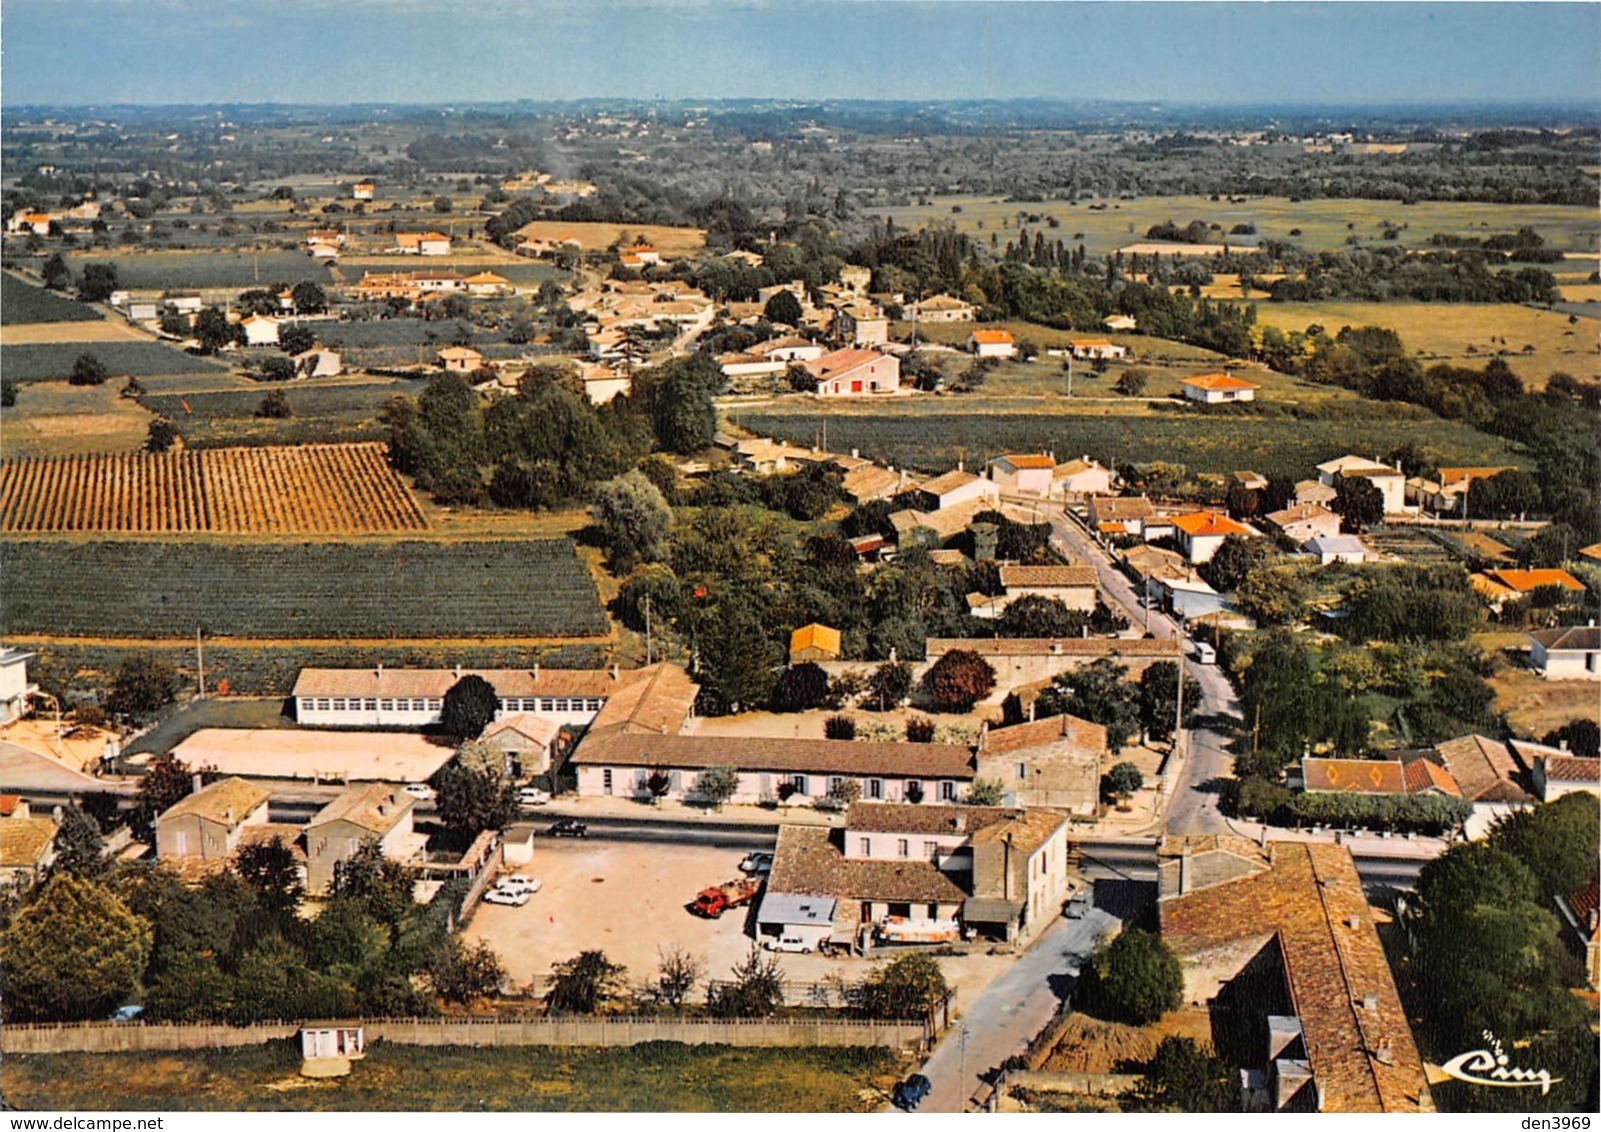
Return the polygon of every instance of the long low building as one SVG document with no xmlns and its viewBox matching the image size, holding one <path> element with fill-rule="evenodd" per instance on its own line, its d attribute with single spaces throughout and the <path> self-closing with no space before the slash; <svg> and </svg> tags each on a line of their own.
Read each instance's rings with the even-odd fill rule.
<svg viewBox="0 0 1601 1132">
<path fill-rule="evenodd" d="M 926 641 L 926 660 L 913 675 L 920 678 L 925 669 L 950 651 L 969 651 L 983 657 L 995 671 L 997 689 L 1011 689 L 1019 685 L 1043 681 L 1102 659 L 1109 659 L 1129 668 L 1131 676 L 1137 677 L 1149 665 L 1158 661 L 1177 662 L 1182 655 L 1182 642 L 1176 638 L 1147 639 L 1137 638 L 1074 637 L 1070 638 L 931 638 Z"/>
<path fill-rule="evenodd" d="M 230 776 L 340 782 L 360 781 L 421 782 L 428 780 L 454 755 L 454 745 L 447 739 L 402 732 L 296 729 L 242 729 L 208 728 L 197 731 L 177 745 L 172 753 L 188 766 L 214 768 L 217 773 Z"/>
<path fill-rule="evenodd" d="M 387 668 L 381 664 L 373 668 L 350 669 L 302 668 L 292 691 L 297 721 L 305 725 L 323 727 L 424 727 L 439 723 L 445 694 L 462 678 L 478 675 L 494 686 L 499 702 L 498 716 L 531 713 L 550 718 L 563 725 L 588 726 L 618 690 L 641 678 L 645 670 L 532 668 L 528 669 L 469 669 L 460 667 L 431 669 Z"/>
</svg>

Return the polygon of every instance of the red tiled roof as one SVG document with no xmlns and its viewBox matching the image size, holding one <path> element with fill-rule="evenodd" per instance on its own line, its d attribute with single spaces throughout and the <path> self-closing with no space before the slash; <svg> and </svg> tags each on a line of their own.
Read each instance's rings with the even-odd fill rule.
<svg viewBox="0 0 1601 1132">
<path fill-rule="evenodd" d="M 1407 793 L 1414 794 L 1434 789 L 1453 797 L 1462 797 L 1462 792 L 1453 777 L 1443 768 L 1425 758 L 1414 760 L 1403 765 L 1403 777 Z"/>
<path fill-rule="evenodd" d="M 1407 792 L 1402 766 L 1399 760 L 1374 760 L 1305 758 L 1303 762 L 1303 777 L 1306 790 L 1374 794 L 1401 794 Z"/>
<path fill-rule="evenodd" d="M 1436 745 L 1435 749 L 1441 762 L 1460 788 L 1463 797 L 1476 801 L 1526 800 L 1527 795 L 1515 781 L 1519 766 L 1505 743 L 1479 735 L 1469 735 Z"/>
<path fill-rule="evenodd" d="M 1499 569 L 1488 572 L 1490 577 L 1501 584 L 1520 593 L 1525 593 L 1547 586 L 1557 586 L 1574 591 L 1582 591 L 1585 586 L 1564 569 L 1505 570 Z"/>
<path fill-rule="evenodd" d="M 1003 587 L 1074 588 L 1092 587 L 1096 585 L 1096 572 L 1092 566 L 1030 566 L 1010 565 L 999 567 L 999 578 Z"/>
<path fill-rule="evenodd" d="M 878 351 L 869 349 L 843 349 L 826 354 L 814 360 L 802 363 L 814 378 L 822 379 L 837 377 L 883 358 L 885 356 Z"/>
<path fill-rule="evenodd" d="M 1193 537 L 1241 536 L 1246 537 L 1253 535 L 1251 529 L 1218 512 L 1205 511 L 1176 517 L 1172 521 L 1174 526 Z"/>
<path fill-rule="evenodd" d="M 1010 332 L 1003 330 L 973 330 L 970 335 L 973 341 L 980 344 L 1014 344 L 1014 339 Z"/>
<path fill-rule="evenodd" d="M 731 765 L 745 771 L 967 780 L 973 777 L 973 759 L 968 747 L 951 744 L 800 739 L 796 738 L 624 733 L 596 735 L 593 728 L 580 744 L 572 761 L 578 765 L 659 766 L 693 769 Z"/>
<path fill-rule="evenodd" d="M 1253 390 L 1259 388 L 1258 384 L 1220 372 L 1200 375 L 1182 380 L 1180 384 L 1208 390 Z"/>
<path fill-rule="evenodd" d="M 1105 727 L 1066 714 L 990 730 L 985 734 L 982 741 L 984 754 L 996 754 L 1050 745 L 1064 739 L 1079 749 L 1101 752 L 1106 750 L 1107 736 Z"/>
<path fill-rule="evenodd" d="M 1587 758 L 1571 756 L 1547 756 L 1544 761 L 1546 780 L 1593 782 L 1601 781 L 1601 759 Z"/>
<path fill-rule="evenodd" d="M 997 458 L 997 461 L 1004 460 L 1014 468 L 1023 469 L 1053 469 L 1057 466 L 1052 456 L 1036 454 L 1028 455 L 1017 455 L 1007 454 Z"/>
</svg>

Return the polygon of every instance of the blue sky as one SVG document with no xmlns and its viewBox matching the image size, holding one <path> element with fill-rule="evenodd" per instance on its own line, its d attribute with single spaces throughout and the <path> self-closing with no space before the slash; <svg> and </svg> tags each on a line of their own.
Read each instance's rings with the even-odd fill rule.
<svg viewBox="0 0 1601 1132">
<path fill-rule="evenodd" d="M 607 97 L 1095 98 L 1187 102 L 1312 103 L 1601 102 L 1601 4 L 1265 3 L 1027 3 L 879 0 L 248 0 L 5 0 L 0 100 L 5 104 L 446 101 Z"/>
</svg>

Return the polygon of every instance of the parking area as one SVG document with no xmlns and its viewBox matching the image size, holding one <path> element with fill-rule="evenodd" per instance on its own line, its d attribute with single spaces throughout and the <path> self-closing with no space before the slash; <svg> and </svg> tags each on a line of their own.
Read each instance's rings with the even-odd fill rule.
<svg viewBox="0 0 1601 1132">
<path fill-rule="evenodd" d="M 516 986 L 547 977 L 553 964 L 594 948 L 627 967 L 630 983 L 649 982 L 656 970 L 660 953 L 676 945 L 703 961 L 707 978 L 727 978 L 732 967 L 749 953 L 752 905 L 730 911 L 717 920 L 704 920 L 684 908 L 702 888 L 738 877 L 744 850 L 687 844 L 664 845 L 632 842 L 540 838 L 532 862 L 514 871 L 542 880 L 542 888 L 522 907 L 480 905 L 465 933 L 467 943 L 484 942 L 497 952 Z M 872 964 L 867 959 L 784 953 L 778 957 L 787 980 L 802 983 L 820 982 L 832 976 L 858 980 Z M 959 1002 L 967 1000 L 1012 963 L 1011 956 L 971 955 L 941 959 L 948 981 L 958 988 Z"/>
</svg>

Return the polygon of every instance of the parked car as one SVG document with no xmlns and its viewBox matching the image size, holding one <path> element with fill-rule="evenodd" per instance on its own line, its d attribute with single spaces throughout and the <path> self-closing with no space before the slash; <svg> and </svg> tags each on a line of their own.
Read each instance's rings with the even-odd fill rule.
<svg viewBox="0 0 1601 1132">
<path fill-rule="evenodd" d="M 1089 892 L 1085 891 L 1076 894 L 1070 898 L 1065 907 L 1065 917 L 1071 919 L 1083 919 L 1092 906 L 1092 900 Z"/>
<path fill-rule="evenodd" d="M 761 946 L 768 951 L 809 954 L 822 947 L 823 941 L 816 935 L 785 934 L 776 937 L 763 936 Z"/>
<path fill-rule="evenodd" d="M 587 836 L 587 824 L 567 817 L 556 821 L 547 829 L 547 835 L 553 837 L 571 837 L 582 838 Z"/>
<path fill-rule="evenodd" d="M 1205 665 L 1210 665 L 1216 663 L 1216 651 L 1213 645 L 1196 640 L 1193 645 L 1197 663 Z"/>
<path fill-rule="evenodd" d="M 511 874 L 498 878 L 494 885 L 494 889 L 532 894 L 539 892 L 542 888 L 542 883 L 540 879 Z"/>
<path fill-rule="evenodd" d="M 517 890 L 509 890 L 496 887 L 487 890 L 483 897 L 484 902 L 492 904 L 514 906 L 522 906 L 528 903 L 530 897 L 528 892 Z"/>
<path fill-rule="evenodd" d="M 402 787 L 402 793 L 420 801 L 433 802 L 437 795 L 436 791 L 425 783 L 408 783 Z"/>
<path fill-rule="evenodd" d="M 518 797 L 519 804 L 526 807 L 540 806 L 550 803 L 550 793 L 534 787 L 524 787 L 519 790 Z"/>
<path fill-rule="evenodd" d="M 913 1074 L 904 1081 L 897 1084 L 893 1091 L 892 1098 L 895 1106 L 909 1112 L 915 1109 L 931 1090 L 931 1083 L 927 1077 L 921 1074 Z"/>
<path fill-rule="evenodd" d="M 738 866 L 741 872 L 752 875 L 765 875 L 771 872 L 775 855 L 770 852 L 750 852 L 741 862 Z"/>
<path fill-rule="evenodd" d="M 127 1004 L 117 1008 L 110 1017 L 110 1021 L 118 1023 L 131 1023 L 139 1020 L 144 1010 L 144 1006 L 137 1004 Z"/>
</svg>

